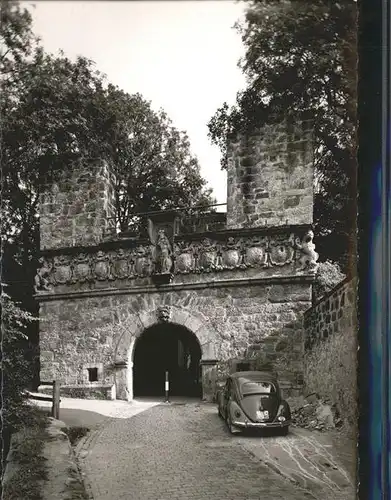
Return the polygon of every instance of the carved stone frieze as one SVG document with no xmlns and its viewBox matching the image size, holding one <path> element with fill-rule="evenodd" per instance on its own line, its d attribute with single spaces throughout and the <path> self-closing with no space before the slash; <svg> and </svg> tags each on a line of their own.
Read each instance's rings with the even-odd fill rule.
<svg viewBox="0 0 391 500">
<path fill-rule="evenodd" d="M 222 246 L 222 267 L 225 269 L 232 269 L 236 268 L 240 266 L 242 262 L 242 240 L 238 240 L 233 237 L 228 237 L 226 244 Z"/>
<path fill-rule="evenodd" d="M 255 236 L 245 241 L 244 262 L 246 266 L 251 267 L 258 267 L 256 266 L 268 267 L 267 258 L 268 238 Z"/>
<path fill-rule="evenodd" d="M 316 273 L 318 266 L 317 261 L 319 257 L 318 253 L 315 250 L 315 245 L 313 242 L 314 234 L 312 230 L 309 230 L 300 241 L 299 237 L 296 238 L 296 247 L 299 251 L 297 257 L 299 265 L 297 271 L 302 271 L 306 270 L 312 273 Z"/>
<path fill-rule="evenodd" d="M 218 245 L 209 238 L 204 238 L 198 248 L 199 252 L 199 256 L 198 271 L 210 272 L 217 269 L 219 265 Z"/>
<path fill-rule="evenodd" d="M 132 248 L 120 248 L 108 250 L 98 248 L 96 252 L 83 252 L 73 255 L 57 255 L 41 258 L 35 281 L 35 291 L 50 291 L 50 285 L 57 286 L 98 281 L 120 280 L 151 277 L 162 277 L 175 274 L 208 273 L 229 270 L 252 268 L 267 268 L 292 266 L 292 272 L 316 273 L 318 256 L 313 241 L 314 234 L 310 230 L 303 236 L 298 234 L 283 232 L 267 235 L 242 236 L 238 237 L 230 235 L 225 239 L 204 238 L 200 241 L 177 240 L 172 246 L 163 232 L 159 231 L 155 244 L 140 244 Z"/>
<path fill-rule="evenodd" d="M 49 277 L 52 271 L 53 267 L 51 263 L 46 258 L 41 257 L 39 260 L 39 266 L 37 270 L 37 273 L 34 280 L 34 287 L 35 293 L 39 293 L 47 291 L 51 291 L 51 285 L 50 287 Z"/>
<path fill-rule="evenodd" d="M 109 256 L 102 251 L 98 251 L 94 259 L 94 269 L 93 274 L 95 279 L 99 281 L 104 281 L 110 278 L 110 267 Z"/>
<path fill-rule="evenodd" d="M 92 278 L 91 265 L 91 256 L 85 253 L 80 253 L 75 257 L 73 261 L 73 265 L 72 282 L 75 283 L 79 282 L 82 283 L 88 281 Z"/>
<path fill-rule="evenodd" d="M 72 266 L 71 268 L 72 262 L 70 256 L 63 255 L 59 255 L 54 257 L 53 262 L 54 260 L 54 266 L 53 270 L 52 277 L 53 284 L 65 284 L 71 281 L 72 277 Z"/>
<path fill-rule="evenodd" d="M 285 235 L 279 236 L 275 236 L 269 239 L 268 252 L 269 264 L 273 266 L 283 266 L 292 263 L 295 255 L 294 241 L 294 234 L 290 234 L 288 237 Z"/>
<path fill-rule="evenodd" d="M 112 274 L 113 279 L 126 279 L 134 274 L 131 264 L 132 256 L 127 252 L 123 249 L 119 248 L 118 252 L 112 254 L 112 269 L 111 267 Z M 133 265 L 134 267 L 134 260 Z"/>
<path fill-rule="evenodd" d="M 130 277 L 133 277 L 137 275 L 136 270 L 136 252 L 134 251 L 133 250 L 130 254 L 129 261 L 128 259 L 129 267 L 129 271 Z"/>
<path fill-rule="evenodd" d="M 196 258 L 195 257 L 196 251 L 193 244 L 184 241 L 176 243 L 174 247 L 175 256 L 175 265 L 174 272 L 181 274 L 187 274 L 195 271 Z"/>
<path fill-rule="evenodd" d="M 154 272 L 157 274 L 164 274 L 171 273 L 173 263 L 172 258 L 172 251 L 171 244 L 163 229 L 159 229 L 157 237 L 152 249 L 152 254 L 154 266 Z"/>
<path fill-rule="evenodd" d="M 140 277 L 144 277 L 152 275 L 153 268 L 152 253 L 150 246 L 138 246 L 136 250 L 135 259 L 135 274 Z"/>
</svg>

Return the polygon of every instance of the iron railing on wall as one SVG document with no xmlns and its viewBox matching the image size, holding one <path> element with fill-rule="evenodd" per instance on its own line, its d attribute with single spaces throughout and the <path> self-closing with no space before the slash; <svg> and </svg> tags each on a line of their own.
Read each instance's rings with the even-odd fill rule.
<svg viewBox="0 0 391 500">
<path fill-rule="evenodd" d="M 128 223 L 119 228 L 119 234 L 123 236 L 133 235 L 142 238 L 147 236 L 148 218 L 163 217 L 166 215 L 170 218 L 174 216 L 177 220 L 176 227 L 177 234 L 206 232 L 225 229 L 226 223 L 226 212 L 218 212 L 214 209 L 227 205 L 227 203 L 218 203 L 220 204 L 199 205 L 154 211 L 134 213 Z"/>
</svg>

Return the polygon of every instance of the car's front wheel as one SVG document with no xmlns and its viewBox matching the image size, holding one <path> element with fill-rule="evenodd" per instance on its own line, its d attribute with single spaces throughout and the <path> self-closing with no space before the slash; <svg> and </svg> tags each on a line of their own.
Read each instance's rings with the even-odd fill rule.
<svg viewBox="0 0 391 500">
<path fill-rule="evenodd" d="M 289 427 L 287 426 L 282 428 L 279 431 L 279 435 L 282 436 L 287 436 L 289 432 Z"/>
</svg>

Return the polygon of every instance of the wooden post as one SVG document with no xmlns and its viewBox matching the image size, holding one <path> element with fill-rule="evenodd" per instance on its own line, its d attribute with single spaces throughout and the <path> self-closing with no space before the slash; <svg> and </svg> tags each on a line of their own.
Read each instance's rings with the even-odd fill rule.
<svg viewBox="0 0 391 500">
<path fill-rule="evenodd" d="M 57 380 L 53 380 L 53 398 L 52 413 L 52 417 L 56 419 L 59 419 L 60 399 L 60 385 Z"/>
</svg>

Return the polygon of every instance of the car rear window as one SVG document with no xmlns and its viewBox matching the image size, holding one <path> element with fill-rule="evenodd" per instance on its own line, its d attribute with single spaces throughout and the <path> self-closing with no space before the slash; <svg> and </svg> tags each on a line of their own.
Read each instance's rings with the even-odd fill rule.
<svg viewBox="0 0 391 500">
<path fill-rule="evenodd" d="M 276 389 L 273 383 L 267 382 L 249 380 L 245 379 L 240 379 L 240 389 L 243 395 L 252 394 L 271 394 L 276 393 Z"/>
</svg>

